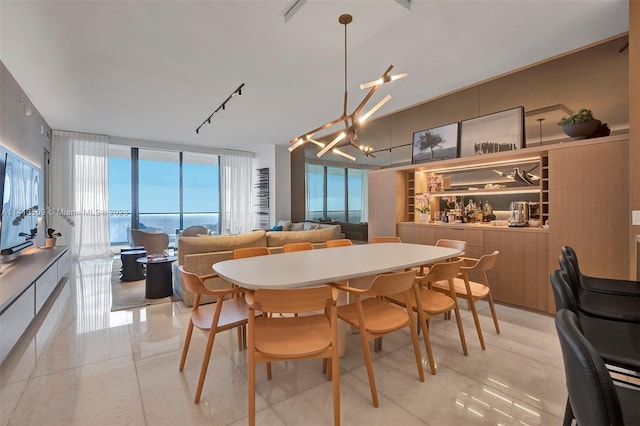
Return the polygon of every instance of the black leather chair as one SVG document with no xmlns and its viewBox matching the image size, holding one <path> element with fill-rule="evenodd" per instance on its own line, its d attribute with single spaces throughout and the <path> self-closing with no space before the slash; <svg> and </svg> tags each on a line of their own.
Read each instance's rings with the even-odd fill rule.
<svg viewBox="0 0 640 426">
<path fill-rule="evenodd" d="M 616 319 L 610 311 L 616 307 L 608 307 L 606 314 L 602 314 L 598 311 L 584 309 L 580 298 L 576 298 L 569 283 L 569 277 L 564 271 L 556 270 L 551 275 L 550 279 L 556 305 L 556 312 L 562 309 L 568 309 L 578 316 L 585 336 L 608 364 L 615 365 L 630 370 L 640 372 L 640 324 Z"/>
<path fill-rule="evenodd" d="M 627 296 L 631 296 L 640 297 L 640 282 L 636 281 L 596 277 L 585 275 L 580 271 L 579 267 L 577 254 L 573 248 L 569 246 L 562 246 L 562 255 L 571 266 L 573 270 L 569 277 L 578 281 L 583 289 L 590 291 Z"/>
<path fill-rule="evenodd" d="M 557 312 L 555 321 L 563 356 L 570 411 L 580 425 L 635 425 L 640 424 L 640 390 L 631 386 L 616 386 L 601 357 L 582 333 L 580 323 L 577 316 L 572 312 L 566 309 L 562 309 Z"/>
<path fill-rule="evenodd" d="M 640 294 L 636 295 L 632 293 L 621 294 L 619 291 L 605 291 L 601 286 L 601 290 L 590 290 L 582 285 L 580 274 L 575 266 L 574 258 L 563 253 L 559 257 L 558 261 L 562 270 L 564 271 L 567 277 L 567 283 L 573 293 L 580 310 L 589 314 L 613 320 L 634 323 L 640 325 Z"/>
</svg>

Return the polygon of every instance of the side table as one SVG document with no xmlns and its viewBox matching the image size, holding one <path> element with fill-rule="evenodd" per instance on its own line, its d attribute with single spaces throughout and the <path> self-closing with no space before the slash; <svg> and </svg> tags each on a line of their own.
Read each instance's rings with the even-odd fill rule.
<svg viewBox="0 0 640 426">
<path fill-rule="evenodd" d="M 120 280 L 123 281 L 137 281 L 145 278 L 144 267 L 141 263 L 137 263 L 136 260 L 140 258 L 146 258 L 147 254 L 146 250 L 133 250 L 127 251 L 121 253 L 122 266 Z"/>
<path fill-rule="evenodd" d="M 166 258 L 158 259 L 150 259 L 145 256 L 137 259 L 136 261 L 142 265 L 146 265 L 146 277 L 145 298 L 152 299 L 167 297 L 173 295 L 172 280 L 172 272 L 171 263 L 177 260 L 177 256 L 167 256 Z"/>
</svg>

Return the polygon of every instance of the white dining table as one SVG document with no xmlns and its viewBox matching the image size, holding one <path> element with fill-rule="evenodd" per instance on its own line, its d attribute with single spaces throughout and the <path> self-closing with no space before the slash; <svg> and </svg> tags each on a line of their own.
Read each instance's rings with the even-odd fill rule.
<svg viewBox="0 0 640 426">
<path fill-rule="evenodd" d="M 309 287 L 339 281 L 348 283 L 357 287 L 369 285 L 377 274 L 438 262 L 463 254 L 460 250 L 450 248 L 408 243 L 376 243 L 330 248 L 326 248 L 261 256 L 218 262 L 213 265 L 213 271 L 225 279 L 243 288 L 252 290 L 266 288 L 279 289 Z M 339 354 L 342 358 L 347 352 L 346 342 L 347 325 L 339 321 Z M 337 303 L 341 305 L 347 302 L 346 294 L 341 292 Z"/>
<path fill-rule="evenodd" d="M 438 262 L 461 254 L 462 252 L 456 249 L 417 244 L 401 243 L 377 243 L 301 251 L 218 262 L 213 265 L 213 271 L 230 282 L 247 289 L 273 288 L 278 289 L 306 287 L 320 285 L 330 282 L 350 280 L 356 278 L 371 276 L 386 272 Z"/>
</svg>

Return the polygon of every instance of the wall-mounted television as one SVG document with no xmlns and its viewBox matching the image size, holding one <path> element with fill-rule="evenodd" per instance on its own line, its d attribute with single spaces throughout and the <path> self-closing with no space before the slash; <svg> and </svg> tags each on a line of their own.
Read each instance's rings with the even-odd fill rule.
<svg viewBox="0 0 640 426">
<path fill-rule="evenodd" d="M 32 245 L 37 229 L 37 220 L 42 208 L 40 200 L 43 193 L 41 188 L 42 174 L 41 169 L 15 154 L 5 149 L 0 146 L 0 157 L 3 162 L 0 167 L 3 179 L 0 183 L 0 193 L 3 201 L 0 228 L 0 254 L 4 256 L 13 254 Z"/>
</svg>

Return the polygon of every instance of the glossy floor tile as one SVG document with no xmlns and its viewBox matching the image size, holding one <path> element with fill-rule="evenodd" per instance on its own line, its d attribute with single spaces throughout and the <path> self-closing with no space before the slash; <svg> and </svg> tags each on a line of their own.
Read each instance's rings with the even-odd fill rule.
<svg viewBox="0 0 640 426">
<path fill-rule="evenodd" d="M 198 330 L 194 332 L 184 372 L 179 372 L 178 367 L 190 312 L 180 301 L 111 313 L 111 271 L 102 264 L 84 263 L 73 268 L 72 276 L 47 308 L 48 314 L 37 322 L 3 364 L 0 373 L 0 425 L 242 425 L 247 423 L 247 351 L 238 352 L 235 330 L 221 333 L 216 337 L 200 404 L 193 403 L 207 336 Z M 348 332 L 346 355 L 340 360 L 341 418 L 342 425 L 512 425 L 560 425 L 566 399 L 562 359 L 552 317 L 501 305 L 497 305 L 501 334 L 496 334 L 487 304 L 480 301 L 477 305 L 487 350 L 481 350 L 471 313 L 463 308 L 461 312 L 469 351 L 468 357 L 463 355 L 455 320 L 445 320 L 440 316 L 430 320 L 430 334 L 437 370 L 436 376 L 430 374 L 423 342 L 420 336 L 425 382 L 419 382 L 409 334 L 404 330 L 384 337 L 383 350 L 372 355 L 380 406 L 373 408 L 359 335 Z M 332 425 L 332 385 L 322 375 L 320 360 L 274 363 L 272 381 L 267 380 L 263 364 L 257 367 L 256 419 L 258 425 Z"/>
</svg>

